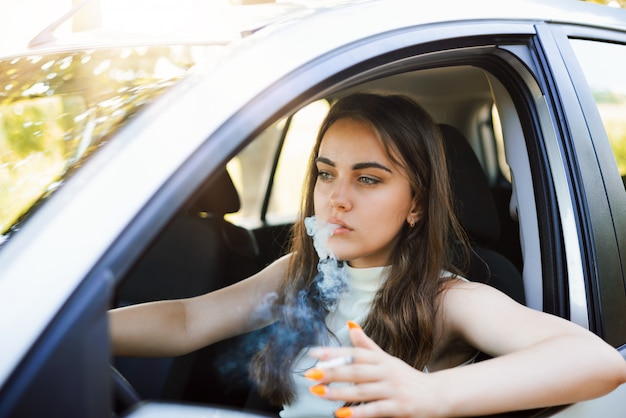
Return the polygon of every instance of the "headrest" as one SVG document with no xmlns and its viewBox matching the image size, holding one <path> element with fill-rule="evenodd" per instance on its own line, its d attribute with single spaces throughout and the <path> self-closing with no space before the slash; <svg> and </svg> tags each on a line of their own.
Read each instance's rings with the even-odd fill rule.
<svg viewBox="0 0 626 418">
<path fill-rule="evenodd" d="M 206 212 L 221 217 L 225 214 L 238 212 L 240 208 L 240 199 L 237 191 L 226 169 L 224 169 L 218 174 L 216 174 L 202 190 L 198 197 L 191 202 L 189 209 L 199 212 Z"/>
<path fill-rule="evenodd" d="M 442 135 L 450 174 L 450 179 L 458 217 L 461 224 L 469 236 L 471 241 L 477 244 L 489 245 L 498 241 L 500 234 L 500 225 L 497 210 L 489 186 L 488 180 L 470 144 L 460 131 L 450 125 L 439 124 Z"/>
</svg>

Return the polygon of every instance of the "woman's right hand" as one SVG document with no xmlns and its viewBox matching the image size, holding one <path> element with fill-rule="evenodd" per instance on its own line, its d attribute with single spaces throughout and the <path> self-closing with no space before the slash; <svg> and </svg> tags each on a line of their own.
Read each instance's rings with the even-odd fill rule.
<svg viewBox="0 0 626 418">
<path fill-rule="evenodd" d="M 349 364 L 326 369 L 313 369 L 307 372 L 307 377 L 318 382 L 311 388 L 311 392 L 326 399 L 353 403 L 357 405 L 339 408 L 335 413 L 337 417 L 371 418 L 376 417 L 438 417 L 438 409 L 441 404 L 427 373 L 421 372 L 399 359 L 386 353 L 373 341 L 368 337 L 358 325 L 349 323 L 351 337 L 354 347 L 323 347 L 312 349 L 310 355 L 322 361 L 338 358 L 350 358 Z M 333 382 L 349 382 L 353 384 L 334 386 L 329 384 Z"/>
</svg>

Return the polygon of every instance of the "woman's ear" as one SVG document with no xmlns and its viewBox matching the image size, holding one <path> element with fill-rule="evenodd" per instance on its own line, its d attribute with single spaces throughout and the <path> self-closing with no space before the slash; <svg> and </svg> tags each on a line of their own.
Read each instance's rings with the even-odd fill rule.
<svg viewBox="0 0 626 418">
<path fill-rule="evenodd" d="M 422 212 L 421 206 L 416 202 L 414 202 L 411 209 L 408 214 L 407 217 L 407 222 L 409 225 L 409 227 L 413 228 L 418 221 L 420 220 Z"/>
</svg>

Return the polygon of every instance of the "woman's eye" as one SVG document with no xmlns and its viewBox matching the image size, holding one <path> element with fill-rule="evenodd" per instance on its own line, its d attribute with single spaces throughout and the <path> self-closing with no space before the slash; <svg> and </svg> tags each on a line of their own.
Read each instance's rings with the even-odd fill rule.
<svg viewBox="0 0 626 418">
<path fill-rule="evenodd" d="M 381 182 L 377 179 L 365 176 L 361 176 L 358 181 L 362 184 L 367 185 L 374 185 L 379 183 Z"/>
<path fill-rule="evenodd" d="M 318 174 L 318 178 L 322 181 L 329 181 L 332 179 L 332 175 L 330 173 L 323 171 L 319 171 Z"/>
</svg>

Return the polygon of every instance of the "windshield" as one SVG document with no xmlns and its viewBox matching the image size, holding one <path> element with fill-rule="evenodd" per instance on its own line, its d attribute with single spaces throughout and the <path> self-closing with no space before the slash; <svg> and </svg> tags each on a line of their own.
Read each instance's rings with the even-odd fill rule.
<svg viewBox="0 0 626 418">
<path fill-rule="evenodd" d="M 32 208 L 60 187 L 66 177 L 98 149 L 108 142 L 112 135 L 141 108 L 154 99 L 183 76 L 202 55 L 201 47 L 175 46 L 171 47 L 150 47 L 76 51 L 44 55 L 30 55 L 0 61 L 0 244 L 18 230 Z"/>
</svg>

